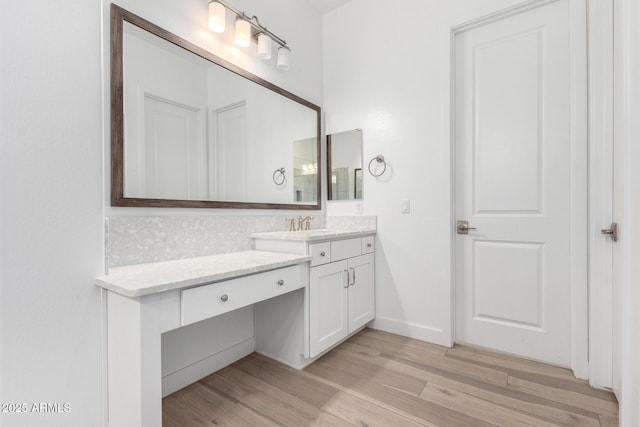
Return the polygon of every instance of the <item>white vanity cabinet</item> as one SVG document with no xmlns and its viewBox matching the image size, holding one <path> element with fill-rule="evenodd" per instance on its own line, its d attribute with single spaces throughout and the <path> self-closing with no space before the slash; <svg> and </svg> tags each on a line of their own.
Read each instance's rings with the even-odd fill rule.
<svg viewBox="0 0 640 427">
<path fill-rule="evenodd" d="M 312 359 L 323 353 L 363 327 L 375 317 L 374 244 L 374 237 L 371 233 L 358 236 L 354 233 L 329 235 L 328 231 L 318 230 L 316 232 L 266 233 L 259 233 L 252 235 L 256 239 L 255 246 L 257 250 L 281 251 L 309 255 L 311 259 L 309 271 L 309 287 L 307 295 L 307 310 L 308 328 L 304 338 L 308 340 L 306 357 Z"/>
<path fill-rule="evenodd" d="M 374 268 L 373 254 L 367 254 L 316 266 L 310 269 L 309 291 L 310 357 L 315 357 L 339 342 L 374 319 L 375 309 L 373 272 Z"/>
</svg>

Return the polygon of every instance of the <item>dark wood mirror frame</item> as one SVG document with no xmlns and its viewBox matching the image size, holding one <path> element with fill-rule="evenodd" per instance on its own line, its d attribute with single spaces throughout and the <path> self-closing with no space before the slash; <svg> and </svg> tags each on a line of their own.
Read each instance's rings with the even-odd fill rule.
<svg viewBox="0 0 640 427">
<path fill-rule="evenodd" d="M 123 207 L 152 207 L 263 209 L 316 210 L 321 209 L 321 156 L 320 146 L 321 130 L 320 125 L 321 111 L 320 107 L 293 94 L 229 62 L 134 14 L 111 3 L 111 178 L 111 205 Z M 315 111 L 317 119 L 317 157 L 318 165 L 317 188 L 317 204 L 293 204 L 222 201 L 157 199 L 124 197 L 124 148 L 123 55 L 123 25 L 125 21 L 130 23 L 195 54 L 232 72 L 289 99 L 305 106 Z"/>
</svg>

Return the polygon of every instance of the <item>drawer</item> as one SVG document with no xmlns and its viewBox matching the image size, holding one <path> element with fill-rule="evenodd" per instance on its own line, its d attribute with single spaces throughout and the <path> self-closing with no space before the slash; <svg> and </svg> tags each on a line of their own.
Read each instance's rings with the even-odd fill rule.
<svg viewBox="0 0 640 427">
<path fill-rule="evenodd" d="M 362 238 L 362 254 L 364 254 L 373 253 L 375 248 L 374 243 L 374 236 L 367 236 Z"/>
<path fill-rule="evenodd" d="M 312 267 L 315 266 L 325 264 L 331 261 L 331 242 L 325 242 L 321 243 L 309 244 L 309 253 L 312 258 L 310 266 Z"/>
<path fill-rule="evenodd" d="M 362 251 L 362 238 L 353 238 L 355 239 L 350 239 L 334 241 L 331 242 L 331 261 L 336 261 L 344 259 L 361 255 Z"/>
<path fill-rule="evenodd" d="M 302 266 L 293 266 L 285 268 L 252 275 L 184 290 L 181 293 L 181 322 L 183 326 L 225 313 L 243 307 L 304 287 L 305 283 L 302 277 Z"/>
</svg>

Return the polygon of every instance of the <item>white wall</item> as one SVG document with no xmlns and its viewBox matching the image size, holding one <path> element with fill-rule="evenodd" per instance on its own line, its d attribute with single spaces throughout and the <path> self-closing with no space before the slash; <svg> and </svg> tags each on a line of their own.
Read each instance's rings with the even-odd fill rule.
<svg viewBox="0 0 640 427">
<path fill-rule="evenodd" d="M 0 414 L 0 426 L 101 426 L 104 412 L 101 293 L 92 280 L 103 271 L 104 250 L 103 227 L 103 159 L 101 111 L 101 11 L 99 3 L 61 0 L 53 2 L 4 1 L 0 7 L 0 229 L 0 402 L 33 404 L 48 403 L 69 404 L 69 413 Z"/>
<path fill-rule="evenodd" d="M 371 158 L 383 153 L 391 169 L 382 181 L 377 181 L 364 171 L 364 213 L 378 215 L 378 242 L 376 250 L 377 316 L 375 327 L 446 345 L 451 343 L 450 180 L 449 81 L 450 27 L 515 4 L 521 0 L 463 0 L 437 1 L 398 0 L 392 4 L 382 0 L 355 0 L 327 14 L 323 19 L 324 85 L 324 104 L 327 133 L 354 128 L 363 129 L 365 168 Z M 400 214 L 400 199 L 411 199 L 411 214 Z M 344 214 L 346 203 L 334 204 Z M 357 212 L 360 202 L 352 202 L 352 210 Z M 334 203 L 328 207 L 329 215 L 333 213 Z M 354 31 L 354 22 L 362 29 Z"/>
</svg>

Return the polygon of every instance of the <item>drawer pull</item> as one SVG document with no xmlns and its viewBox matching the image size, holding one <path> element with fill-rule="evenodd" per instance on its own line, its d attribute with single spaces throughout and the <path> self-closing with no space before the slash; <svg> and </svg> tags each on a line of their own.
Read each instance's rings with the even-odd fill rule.
<svg viewBox="0 0 640 427">
<path fill-rule="evenodd" d="M 349 285 L 354 286 L 356 283 L 356 272 L 354 268 L 352 267 L 350 267 L 351 272 L 352 270 L 353 276 L 353 280 L 351 284 Z"/>
<path fill-rule="evenodd" d="M 284 280 L 281 279 L 277 281 L 278 286 L 283 286 L 284 284 Z"/>
<path fill-rule="evenodd" d="M 320 256 L 323 257 L 326 255 L 325 251 L 321 251 L 323 252 L 320 252 Z"/>
<path fill-rule="evenodd" d="M 372 243 L 367 243 L 367 247 L 370 248 L 372 247 Z"/>
<path fill-rule="evenodd" d="M 227 302 L 228 300 L 228 296 L 229 295 L 225 294 L 221 296 L 220 299 L 223 302 Z"/>
<path fill-rule="evenodd" d="M 349 271 L 345 269 L 344 271 L 346 274 L 346 278 L 347 278 L 346 282 L 344 286 L 344 288 L 348 288 L 350 285 L 350 278 Z"/>
</svg>

